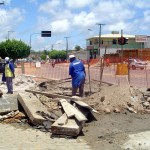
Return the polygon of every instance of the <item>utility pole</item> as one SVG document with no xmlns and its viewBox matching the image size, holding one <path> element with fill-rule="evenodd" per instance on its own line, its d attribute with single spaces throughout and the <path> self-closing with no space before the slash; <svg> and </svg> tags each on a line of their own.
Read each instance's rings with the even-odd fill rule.
<svg viewBox="0 0 150 150">
<path fill-rule="evenodd" d="M 121 63 L 123 60 L 123 45 L 121 45 Z M 121 39 L 123 36 L 123 30 L 121 30 Z"/>
<path fill-rule="evenodd" d="M 101 40 L 101 29 L 102 25 L 104 25 L 106 24 L 98 23 L 95 25 L 99 25 L 100 29 L 99 27 L 99 36 L 98 49 L 98 53 L 100 57 L 100 52 Z"/>
<path fill-rule="evenodd" d="M 100 65 L 99 72 L 100 76 L 100 80 L 99 91 L 100 91 L 101 84 L 102 80 L 101 82 L 102 78 L 103 66 L 102 59 L 100 54 L 101 40 L 101 26 L 106 24 L 97 23 L 96 25 L 99 25 L 100 29 L 99 27 L 99 36 L 98 49 L 99 59 Z M 103 59 L 103 61 L 104 61 L 104 60 Z"/>
<path fill-rule="evenodd" d="M 63 37 L 66 38 L 66 61 L 68 61 L 68 38 L 70 37 Z"/>
</svg>

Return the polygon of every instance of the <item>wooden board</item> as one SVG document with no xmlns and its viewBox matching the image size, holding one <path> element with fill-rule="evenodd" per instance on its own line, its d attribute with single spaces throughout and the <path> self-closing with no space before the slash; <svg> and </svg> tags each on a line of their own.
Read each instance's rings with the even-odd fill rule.
<svg viewBox="0 0 150 150">
<path fill-rule="evenodd" d="M 69 99 L 72 100 L 70 99 L 76 100 L 77 98 L 67 96 L 55 94 L 47 93 L 48 92 L 43 92 L 31 90 L 24 90 L 27 92 L 38 94 L 44 95 L 48 97 L 55 98 L 60 98 Z"/>
</svg>

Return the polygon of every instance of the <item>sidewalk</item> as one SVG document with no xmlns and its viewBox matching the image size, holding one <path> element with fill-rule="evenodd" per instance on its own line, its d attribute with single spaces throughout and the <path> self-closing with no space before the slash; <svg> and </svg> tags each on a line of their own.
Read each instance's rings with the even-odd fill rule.
<svg viewBox="0 0 150 150">
<path fill-rule="evenodd" d="M 90 150 L 90 148 L 84 140 L 80 139 L 74 139 L 56 138 L 50 138 L 50 133 L 45 133 L 40 131 L 36 129 L 28 128 L 27 129 L 22 127 L 22 128 L 18 126 L 15 127 L 9 124 L 4 124 L 0 123 L 0 132 L 1 136 L 0 141 L 0 150 Z"/>
</svg>

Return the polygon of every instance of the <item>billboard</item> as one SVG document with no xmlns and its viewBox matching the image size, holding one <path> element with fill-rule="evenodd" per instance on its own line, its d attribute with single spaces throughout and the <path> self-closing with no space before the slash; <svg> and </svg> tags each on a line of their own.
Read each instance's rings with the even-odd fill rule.
<svg viewBox="0 0 150 150">
<path fill-rule="evenodd" d="M 135 35 L 135 41 L 138 42 L 147 42 L 147 35 Z"/>
<path fill-rule="evenodd" d="M 51 31 L 41 31 L 41 37 L 51 37 Z"/>
</svg>

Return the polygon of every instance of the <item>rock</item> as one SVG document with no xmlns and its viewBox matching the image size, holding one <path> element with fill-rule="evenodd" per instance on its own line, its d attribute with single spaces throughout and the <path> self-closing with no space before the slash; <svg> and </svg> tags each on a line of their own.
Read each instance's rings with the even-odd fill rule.
<svg viewBox="0 0 150 150">
<path fill-rule="evenodd" d="M 120 110 L 117 108 L 115 108 L 114 111 L 116 113 L 120 113 Z"/>
<path fill-rule="evenodd" d="M 104 112 L 107 114 L 110 114 L 111 113 L 110 109 L 106 108 L 105 110 L 104 108 Z"/>
<path fill-rule="evenodd" d="M 138 113 L 131 107 L 127 107 L 127 110 L 133 113 Z"/>
<path fill-rule="evenodd" d="M 149 98 L 148 96 L 147 101 L 150 102 L 150 97 Z"/>
<path fill-rule="evenodd" d="M 143 106 L 148 107 L 150 105 L 149 102 L 145 102 L 144 101 Z"/>
<path fill-rule="evenodd" d="M 2 97 L 3 93 L 0 89 L 0 97 Z"/>
<path fill-rule="evenodd" d="M 102 103 L 105 99 L 105 96 L 102 96 L 100 100 Z"/>
</svg>

